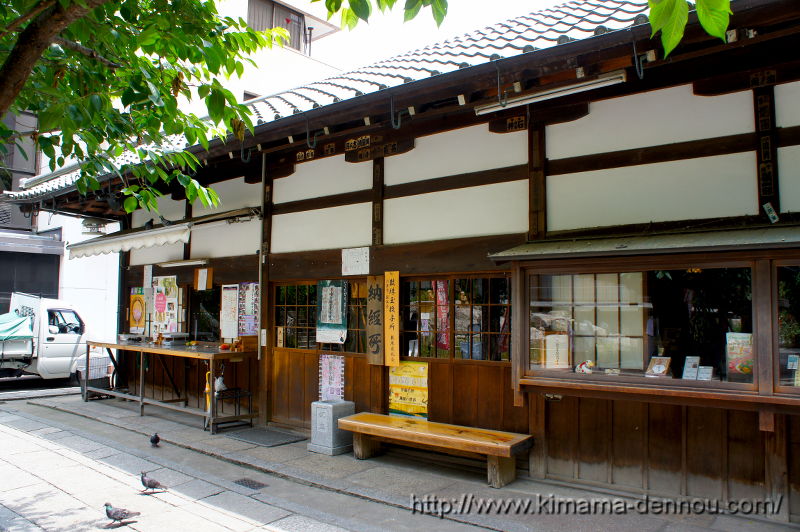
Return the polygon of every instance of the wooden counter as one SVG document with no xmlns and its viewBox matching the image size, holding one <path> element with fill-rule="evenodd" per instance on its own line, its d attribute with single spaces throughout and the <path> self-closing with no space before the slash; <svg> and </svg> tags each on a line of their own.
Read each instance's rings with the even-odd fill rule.
<svg viewBox="0 0 800 532">
<path fill-rule="evenodd" d="M 257 414 L 249 411 L 245 414 L 238 413 L 231 416 L 218 416 L 215 385 L 215 366 L 217 362 L 239 362 L 257 356 L 257 351 L 239 351 L 221 350 L 215 347 L 177 345 L 173 346 L 156 345 L 145 342 L 128 342 L 114 343 L 87 341 L 86 366 L 86 376 L 88 380 L 91 348 L 98 347 L 106 349 L 116 369 L 118 364 L 110 349 L 114 349 L 139 353 L 139 389 L 138 394 L 116 390 L 107 390 L 84 385 L 83 395 L 84 401 L 88 401 L 92 394 L 111 395 L 117 397 L 140 401 L 140 415 L 144 415 L 144 405 L 149 404 L 163 407 L 205 418 L 205 426 L 210 428 L 212 434 L 216 433 L 217 426 L 221 423 L 237 421 L 247 421 L 251 423 Z M 161 401 L 144 396 L 144 368 L 143 357 L 145 353 L 194 359 L 208 362 L 208 370 L 212 376 L 210 384 L 210 395 L 212 399 L 208 410 L 189 407 L 186 392 L 186 383 L 184 383 L 184 394 L 181 400 L 181 393 L 168 371 L 167 375 L 179 399 L 168 401 Z"/>
</svg>

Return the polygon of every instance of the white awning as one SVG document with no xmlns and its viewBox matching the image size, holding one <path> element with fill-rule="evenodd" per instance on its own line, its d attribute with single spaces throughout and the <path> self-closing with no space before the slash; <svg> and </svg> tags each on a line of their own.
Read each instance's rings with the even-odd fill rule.
<svg viewBox="0 0 800 532">
<path fill-rule="evenodd" d="M 70 252 L 70 258 L 77 258 L 118 252 L 177 243 L 189 243 L 191 228 L 191 223 L 184 223 L 179 225 L 161 227 L 154 229 L 114 233 L 78 243 L 68 245 L 67 248 Z"/>
</svg>

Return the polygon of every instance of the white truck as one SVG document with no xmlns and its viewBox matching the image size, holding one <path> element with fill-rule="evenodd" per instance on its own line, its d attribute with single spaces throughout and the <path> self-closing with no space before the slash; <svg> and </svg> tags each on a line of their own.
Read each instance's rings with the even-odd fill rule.
<svg viewBox="0 0 800 532">
<path fill-rule="evenodd" d="M 85 324 L 73 306 L 61 300 L 44 298 L 30 294 L 12 293 L 9 313 L 0 315 L 0 377 L 19 376 L 23 374 L 34 374 L 46 379 L 65 378 L 74 377 L 76 370 L 85 366 L 86 342 L 87 333 Z"/>
</svg>

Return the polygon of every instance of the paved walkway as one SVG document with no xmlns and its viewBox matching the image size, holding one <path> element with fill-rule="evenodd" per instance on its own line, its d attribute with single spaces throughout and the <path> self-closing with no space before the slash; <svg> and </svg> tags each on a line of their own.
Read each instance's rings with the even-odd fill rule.
<svg viewBox="0 0 800 532">
<path fill-rule="evenodd" d="M 82 401 L 79 397 L 69 396 L 0 404 L 0 448 L 12 448 L 0 458 L 0 478 L 22 478 L 0 497 L 0 526 L 13 530 L 53 530 L 48 521 L 60 508 L 74 519 L 68 528 L 94 528 L 105 523 L 100 507 L 105 500 L 143 513 L 130 527 L 137 530 L 383 530 L 467 530 L 477 526 L 497 530 L 621 530 L 650 531 L 751 530 L 763 532 L 791 529 L 775 523 L 726 515 L 639 515 L 634 509 L 638 499 L 623 498 L 521 479 L 497 491 L 486 486 L 485 469 L 454 469 L 390 454 L 365 461 L 356 460 L 349 454 L 332 457 L 308 452 L 305 441 L 276 447 L 263 447 L 231 438 L 229 432 L 210 436 L 197 418 L 150 406 L 141 418 L 136 404 L 118 400 Z M 474 503 L 469 513 L 451 512 L 442 519 L 410 512 L 413 493 L 419 510 L 425 503 L 429 512 L 456 510 L 462 502 L 490 498 L 534 502 L 528 514 L 511 512 L 477 513 Z M 552 508 L 541 504 L 551 496 L 582 501 L 615 500 L 631 509 L 623 515 L 554 515 Z M 172 488 L 165 494 L 138 496 L 138 474 L 142 469 Z M 161 448 L 151 449 L 147 437 L 157 431 L 163 441 Z M 48 485 L 59 492 L 57 497 L 43 497 Z M 246 487 L 241 482 L 256 481 L 266 485 Z M 8 522 L 23 523 L 23 528 L 11 528 Z M 52 467 L 64 458 L 69 465 Z"/>
</svg>

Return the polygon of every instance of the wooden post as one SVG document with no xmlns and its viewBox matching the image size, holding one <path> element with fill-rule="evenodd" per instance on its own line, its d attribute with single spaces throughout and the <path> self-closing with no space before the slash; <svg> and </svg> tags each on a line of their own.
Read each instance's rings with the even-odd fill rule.
<svg viewBox="0 0 800 532">
<path fill-rule="evenodd" d="M 487 474 L 489 486 L 493 488 L 500 488 L 515 480 L 516 476 L 516 461 L 514 457 L 501 457 L 489 455 L 487 458 Z"/>
<path fill-rule="evenodd" d="M 140 408 L 140 416 L 144 415 L 144 386 L 144 352 L 139 350 L 139 362 L 140 366 L 139 371 L 139 386 Z"/>
<path fill-rule="evenodd" d="M 355 458 L 363 460 L 364 459 L 368 459 L 374 456 L 380 452 L 381 446 L 380 442 L 367 435 L 360 433 L 353 433 L 353 450 Z"/>
<path fill-rule="evenodd" d="M 383 245 L 383 210 L 384 188 L 384 158 L 380 157 L 373 160 L 372 215 L 372 246 Z"/>
<path fill-rule="evenodd" d="M 545 412 L 546 406 L 544 396 L 539 393 L 531 394 L 529 402 L 529 430 L 533 438 L 533 444 L 529 452 L 529 474 L 532 478 L 543 479 L 546 477 L 546 451 L 545 428 Z"/>
<path fill-rule="evenodd" d="M 765 458 L 765 473 L 766 495 L 776 506 L 778 511 L 774 514 L 773 518 L 780 521 L 789 522 L 789 494 L 788 471 L 788 444 L 786 415 L 776 415 L 774 421 L 774 432 L 764 432 Z"/>
<path fill-rule="evenodd" d="M 266 159 L 265 153 L 262 157 L 262 206 L 261 243 L 259 256 L 260 306 L 260 335 L 262 330 L 266 330 L 266 344 L 262 345 L 259 337 L 260 353 L 257 361 L 258 371 L 256 403 L 258 407 L 259 416 L 257 421 L 259 425 L 266 425 L 272 417 L 271 413 L 270 390 L 272 379 L 272 369 L 273 357 L 271 348 L 274 344 L 271 308 L 272 294 L 270 290 L 270 267 L 269 260 L 271 248 L 271 227 L 273 203 L 273 186 L 274 178 L 271 172 L 267 172 Z"/>
<path fill-rule="evenodd" d="M 535 125 L 529 120 L 528 129 L 529 202 L 529 223 L 528 240 L 537 240 L 545 238 L 546 234 L 546 177 L 545 173 L 546 157 L 545 126 L 539 123 Z"/>
</svg>

